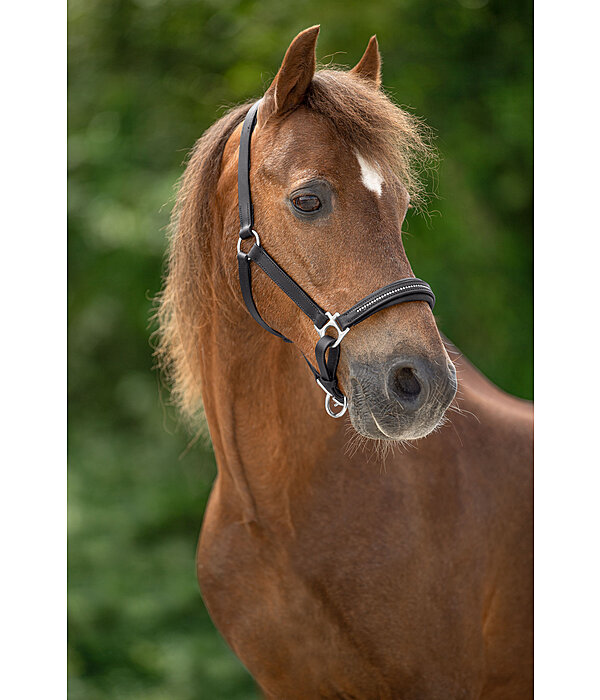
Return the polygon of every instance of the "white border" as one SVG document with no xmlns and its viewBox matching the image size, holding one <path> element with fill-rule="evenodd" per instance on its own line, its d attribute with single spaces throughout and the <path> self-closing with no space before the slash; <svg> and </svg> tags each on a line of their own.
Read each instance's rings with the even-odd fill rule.
<svg viewBox="0 0 600 700">
<path fill-rule="evenodd" d="M 65 457 L 66 393 L 66 136 L 66 4 L 39 2 L 10 2 L 3 5 L 0 27 L 0 63 L 2 67 L 2 106 L 0 119 L 2 198 L 0 264 L 2 413 L 0 513 L 1 518 L 3 667 L 0 695 L 15 698 L 66 698 L 66 480 Z"/>
<path fill-rule="evenodd" d="M 536 584 L 536 696 L 541 699 L 590 698 L 598 695 L 598 656 L 600 523 L 599 519 L 600 477 L 596 427 L 600 368 L 600 332 L 597 327 L 600 268 L 598 201 L 598 130 L 599 126 L 598 69 L 598 14 L 593 3 L 538 2 L 535 10 L 535 277 L 536 517 Z"/>
</svg>

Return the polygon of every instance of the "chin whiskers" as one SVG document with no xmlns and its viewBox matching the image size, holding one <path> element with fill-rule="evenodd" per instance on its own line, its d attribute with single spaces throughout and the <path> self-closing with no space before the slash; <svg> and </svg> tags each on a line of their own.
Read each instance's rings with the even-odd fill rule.
<svg viewBox="0 0 600 700">
<path fill-rule="evenodd" d="M 388 439 L 382 439 L 367 437 L 358 433 L 350 423 L 346 429 L 347 441 L 345 445 L 344 452 L 347 457 L 351 459 L 356 455 L 359 450 L 366 455 L 367 462 L 374 458 L 381 462 L 381 469 L 385 474 L 387 459 L 400 451 L 406 451 L 407 448 L 416 449 L 415 441 L 408 440 Z"/>
</svg>

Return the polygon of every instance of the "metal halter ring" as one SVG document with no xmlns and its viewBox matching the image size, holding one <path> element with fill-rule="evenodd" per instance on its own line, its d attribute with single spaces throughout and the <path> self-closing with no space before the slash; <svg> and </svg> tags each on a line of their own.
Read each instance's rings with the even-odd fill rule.
<svg viewBox="0 0 600 700">
<path fill-rule="evenodd" d="M 335 343 L 330 347 L 337 347 L 340 343 L 343 338 L 348 332 L 350 328 L 343 330 L 341 329 L 336 320 L 340 316 L 339 312 L 332 315 L 330 312 L 325 312 L 327 316 L 330 320 L 324 325 L 320 329 L 315 325 L 315 329 L 318 333 L 321 339 L 325 335 L 328 328 L 332 328 L 336 330 L 337 336 Z"/>
<path fill-rule="evenodd" d="M 342 417 L 345 413 L 347 409 L 347 399 L 345 395 L 343 401 L 344 402 L 339 402 L 323 385 L 318 378 L 316 384 L 325 392 L 325 408 L 328 414 L 329 415 L 334 418 L 338 418 Z M 342 410 L 336 414 L 332 410 L 330 404 L 331 400 L 337 406 L 342 406 Z"/>
<path fill-rule="evenodd" d="M 328 415 L 334 418 L 340 418 L 346 413 L 347 409 L 347 399 L 344 395 L 344 399 L 343 403 L 338 402 L 330 393 L 326 393 L 325 402 L 325 408 Z M 335 413 L 331 410 L 330 402 L 333 401 L 336 406 L 342 406 L 341 412 Z"/>
<path fill-rule="evenodd" d="M 251 231 L 255 239 L 255 244 L 259 246 L 260 246 L 260 241 L 258 233 L 253 229 Z M 237 249 L 237 253 L 240 254 L 242 253 L 241 248 L 242 241 L 248 239 L 242 239 L 242 237 L 238 238 Z"/>
</svg>

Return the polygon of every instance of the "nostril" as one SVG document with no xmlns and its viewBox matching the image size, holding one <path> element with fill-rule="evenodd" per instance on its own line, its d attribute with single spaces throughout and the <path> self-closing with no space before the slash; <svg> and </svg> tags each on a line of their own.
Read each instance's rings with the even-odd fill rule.
<svg viewBox="0 0 600 700">
<path fill-rule="evenodd" d="M 397 395 L 402 399 L 407 399 L 409 400 L 417 398 L 421 392 L 422 387 L 413 368 L 405 365 L 394 370 L 392 381 L 392 388 Z"/>
</svg>

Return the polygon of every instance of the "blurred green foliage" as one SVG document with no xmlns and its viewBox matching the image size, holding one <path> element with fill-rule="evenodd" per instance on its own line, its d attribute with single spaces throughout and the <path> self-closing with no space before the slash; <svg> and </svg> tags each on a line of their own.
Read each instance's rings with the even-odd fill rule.
<svg viewBox="0 0 600 700">
<path fill-rule="evenodd" d="M 194 550 L 203 511 L 215 471 L 213 453 L 200 443 L 187 450 L 189 438 L 169 409 L 162 406 L 147 337 L 151 299 L 160 286 L 166 227 L 175 186 L 188 148 L 227 106 L 260 94 L 275 73 L 289 41 L 303 28 L 320 22 L 319 60 L 351 65 L 359 59 L 371 34 L 377 33 L 384 60 L 384 84 L 397 101 L 425 117 L 438 134 L 437 145 L 442 156 L 430 218 L 409 218 L 405 242 L 415 273 L 432 283 L 438 297 L 436 311 L 440 327 L 487 375 L 507 391 L 529 398 L 532 391 L 532 5 L 521 0 L 298 0 L 290 4 L 275 0 L 71 0 L 69 7 L 69 274 L 70 636 L 70 698 L 75 699 L 179 700 L 258 697 L 250 678 L 215 631 L 202 604 L 195 579 Z"/>
</svg>

